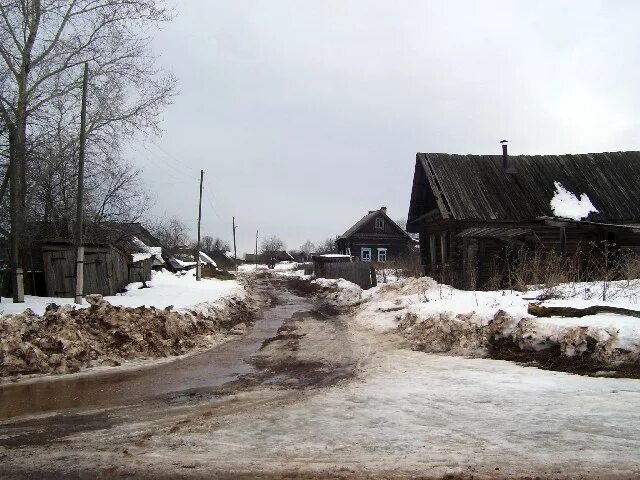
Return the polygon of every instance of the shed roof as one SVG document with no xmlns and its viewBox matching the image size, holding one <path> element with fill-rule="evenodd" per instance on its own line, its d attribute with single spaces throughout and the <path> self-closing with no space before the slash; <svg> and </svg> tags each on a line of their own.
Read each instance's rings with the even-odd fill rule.
<svg viewBox="0 0 640 480">
<path fill-rule="evenodd" d="M 430 187 L 438 201 L 438 207 L 444 217 L 459 220 L 522 221 L 554 216 L 549 203 L 555 192 L 554 182 L 558 182 L 576 195 L 587 194 L 598 213 L 592 213 L 586 218 L 591 221 L 622 222 L 640 222 L 640 151 L 565 155 L 525 155 L 509 156 L 516 172 L 508 174 L 502 169 L 502 155 L 458 155 L 438 153 L 418 153 L 409 217 L 410 221 L 425 213 L 423 189 Z"/>
</svg>

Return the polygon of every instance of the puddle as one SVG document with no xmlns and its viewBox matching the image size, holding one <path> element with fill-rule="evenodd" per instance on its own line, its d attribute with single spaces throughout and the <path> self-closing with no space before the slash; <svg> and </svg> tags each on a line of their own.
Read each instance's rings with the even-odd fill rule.
<svg viewBox="0 0 640 480">
<path fill-rule="evenodd" d="M 175 396 L 181 392 L 218 387 L 256 373 L 255 367 L 249 362 L 251 354 L 259 350 L 264 341 L 274 336 L 284 322 L 298 312 L 312 309 L 312 301 L 286 292 L 278 292 L 279 302 L 265 309 L 257 316 L 254 324 L 245 335 L 233 339 L 208 351 L 171 362 L 135 369 L 104 371 L 91 375 L 68 377 L 47 378 L 22 384 L 8 384 L 0 386 L 0 421 L 19 416 L 101 407 L 110 407 L 134 404 L 166 395 Z M 269 288 L 273 297 L 273 288 Z"/>
</svg>

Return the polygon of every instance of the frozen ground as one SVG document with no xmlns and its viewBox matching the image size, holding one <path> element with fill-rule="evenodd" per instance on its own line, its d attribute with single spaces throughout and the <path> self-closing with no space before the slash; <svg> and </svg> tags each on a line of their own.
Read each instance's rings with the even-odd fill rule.
<svg viewBox="0 0 640 480">
<path fill-rule="evenodd" d="M 569 478 L 638 478 L 640 474 L 640 416 L 640 381 L 632 379 L 592 378 L 520 366 L 510 362 L 428 354 L 410 350 L 407 341 L 396 331 L 375 329 L 352 318 L 376 303 L 366 296 L 380 296 L 379 305 L 390 298 L 415 298 L 426 285 L 400 284 L 392 291 L 360 292 L 355 288 L 343 288 L 344 300 L 365 299 L 357 310 L 339 316 L 323 307 L 325 300 L 340 305 L 330 297 L 319 297 L 312 306 L 286 294 L 276 275 L 259 281 L 272 282 L 278 295 L 276 307 L 293 313 L 271 341 L 265 342 L 256 354 L 268 375 L 258 384 L 234 384 L 208 395 L 204 390 L 179 402 L 142 404 L 115 411 L 86 412 L 87 430 L 73 429 L 51 443 L 39 444 L 42 428 L 26 420 L 0 426 L 0 445 L 34 428 L 36 438 L 18 448 L 0 447 L 0 476 L 9 472 L 25 479 L 35 471 L 115 477 L 174 478 L 346 478 L 351 476 L 371 478 Z M 52 426 L 73 425 L 72 420 L 52 418 Z M 335 371 L 344 372 L 336 380 Z"/>
<path fill-rule="evenodd" d="M 556 477 L 588 475 L 620 474 L 629 478 L 639 474 L 640 420 L 635 412 L 640 406 L 640 382 L 631 380 L 595 379 L 522 367 L 499 361 L 437 356 L 403 350 L 384 350 L 362 371 L 360 380 L 320 392 L 298 402 L 265 411 L 247 412 L 205 422 L 172 438 L 160 439 L 165 460 L 189 457 L 192 463 L 230 468 L 297 469 L 321 470 L 341 467 L 367 473 L 385 472 L 437 475 L 456 473 L 488 475 L 547 475 Z"/>
<path fill-rule="evenodd" d="M 147 282 L 148 288 L 142 288 L 142 283 L 138 282 L 127 285 L 125 294 L 104 297 L 109 303 L 116 306 L 133 307 L 143 306 L 161 308 L 165 308 L 171 305 L 176 309 L 192 306 L 205 302 L 214 302 L 224 297 L 244 297 L 244 289 L 239 281 L 231 280 L 203 279 L 199 282 L 195 281 L 195 272 L 187 272 L 183 275 L 178 275 L 165 270 L 158 272 L 152 272 L 152 280 Z M 47 305 L 54 303 L 58 305 L 74 305 L 74 298 L 62 298 L 26 296 L 23 304 L 13 304 L 11 298 L 3 297 L 0 303 L 0 315 L 20 313 L 29 308 L 39 315 L 43 314 Z M 90 305 L 84 300 L 83 307 Z"/>
</svg>

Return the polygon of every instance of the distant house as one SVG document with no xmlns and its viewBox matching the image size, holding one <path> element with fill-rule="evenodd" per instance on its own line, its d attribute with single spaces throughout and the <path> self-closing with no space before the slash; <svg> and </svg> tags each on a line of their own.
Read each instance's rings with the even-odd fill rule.
<svg viewBox="0 0 640 480">
<path fill-rule="evenodd" d="M 384 262 L 408 255 L 416 243 L 409 234 L 388 217 L 386 207 L 382 207 L 378 210 L 371 211 L 335 240 L 339 253 L 351 255 L 366 261 Z"/>
<path fill-rule="evenodd" d="M 274 252 L 264 253 L 258 254 L 257 259 L 257 263 L 263 264 L 267 264 L 270 260 L 273 257 L 276 262 L 294 261 L 294 257 L 289 253 L 283 250 Z M 246 253 L 245 256 L 245 263 L 256 263 L 256 254 Z"/>
<path fill-rule="evenodd" d="M 611 246 L 639 249 L 640 242 L 640 152 L 621 152 L 571 155 L 509 156 L 505 144 L 502 155 L 459 155 L 428 153 L 417 153 L 408 218 L 407 231 L 419 233 L 422 264 L 426 274 L 463 287 L 481 286 L 486 283 L 498 260 L 504 257 L 507 250 L 516 246 L 572 252 L 587 242 L 605 242 Z M 575 195 L 574 203 L 582 208 L 587 207 L 581 219 L 569 211 L 564 213 L 551 205 L 552 198 L 557 198 L 558 185 Z"/>
<path fill-rule="evenodd" d="M 196 251 L 194 248 L 186 247 L 175 249 L 174 254 L 168 257 L 167 261 L 173 271 L 187 270 L 195 268 L 197 264 L 195 255 Z M 217 268 L 216 262 L 204 252 L 200 250 L 199 257 L 202 267 Z"/>
</svg>

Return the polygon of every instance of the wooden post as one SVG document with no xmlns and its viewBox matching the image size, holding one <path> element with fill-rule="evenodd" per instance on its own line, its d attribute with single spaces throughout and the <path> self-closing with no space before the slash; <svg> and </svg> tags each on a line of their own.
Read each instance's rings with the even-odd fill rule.
<svg viewBox="0 0 640 480">
<path fill-rule="evenodd" d="M 236 272 L 238 270 L 237 263 L 236 239 L 236 232 L 235 217 L 232 217 L 233 233 L 233 237 L 234 257 L 234 268 Z"/>
<path fill-rule="evenodd" d="M 84 184 L 83 180 L 84 174 L 84 167 L 86 136 L 86 108 L 87 96 L 88 74 L 88 63 L 84 63 L 84 69 L 82 91 L 81 116 L 79 147 L 78 182 L 76 205 L 76 223 L 75 242 L 77 250 L 76 259 L 76 277 L 75 304 L 82 304 L 82 299 L 84 292 L 84 287 L 83 283 L 84 277 L 84 247 L 82 244 L 83 222 L 83 206 Z"/>
<path fill-rule="evenodd" d="M 259 233 L 257 229 L 256 233 L 255 248 L 255 259 L 254 257 L 255 263 L 255 267 L 257 271 L 258 259 L 258 237 Z"/>
<path fill-rule="evenodd" d="M 203 175 L 205 171 L 201 170 L 200 181 L 199 207 L 198 215 L 197 238 L 197 249 L 196 256 L 197 254 L 196 263 L 196 280 L 199 281 L 201 280 L 201 262 L 200 253 L 201 231 L 201 208 L 202 202 L 203 180 Z"/>
</svg>

